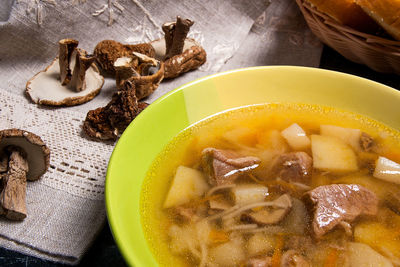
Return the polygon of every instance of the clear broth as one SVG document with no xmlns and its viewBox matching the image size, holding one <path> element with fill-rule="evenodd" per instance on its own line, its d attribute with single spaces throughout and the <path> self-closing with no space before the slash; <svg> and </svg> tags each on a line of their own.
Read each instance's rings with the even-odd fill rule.
<svg viewBox="0 0 400 267">
<path fill-rule="evenodd" d="M 169 143 L 154 161 L 143 182 L 140 205 L 143 230 L 149 246 L 160 266 L 193 266 L 193 260 L 188 256 L 177 256 L 170 252 L 167 233 L 171 223 L 169 214 L 165 212 L 162 206 L 169 189 L 172 178 L 178 166 L 182 165 L 197 168 L 201 157 L 201 151 L 207 147 L 238 150 L 248 148 L 267 149 L 275 144 L 262 144 L 263 136 L 272 129 L 280 131 L 294 123 L 301 125 L 308 135 L 319 132 L 320 124 L 326 124 L 358 129 L 370 135 L 380 143 L 380 155 L 400 163 L 400 133 L 380 123 L 363 116 L 330 108 L 313 105 L 299 104 L 268 104 L 245 107 L 218 114 L 191 126 L 183 131 Z M 316 179 L 311 187 L 325 182 Z M 338 174 L 333 178 L 340 179 L 346 175 Z M 234 135 L 235 143 L 228 139 Z M 400 190 L 398 185 L 393 185 L 396 190 Z M 380 182 L 383 186 L 386 182 Z"/>
</svg>

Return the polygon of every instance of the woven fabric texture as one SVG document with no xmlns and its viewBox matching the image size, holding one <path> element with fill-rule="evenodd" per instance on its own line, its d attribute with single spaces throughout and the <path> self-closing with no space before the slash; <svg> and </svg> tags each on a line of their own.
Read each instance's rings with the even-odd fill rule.
<svg viewBox="0 0 400 267">
<path fill-rule="evenodd" d="M 115 80 L 107 77 L 100 94 L 88 103 L 73 107 L 48 107 L 35 105 L 24 93 L 26 83 L 33 75 L 47 67 L 57 54 L 59 40 L 65 38 L 79 39 L 79 46 L 91 52 L 100 40 L 111 39 L 124 43 L 140 43 L 154 40 L 162 36 L 161 26 L 163 22 L 175 20 L 177 15 L 195 20 L 190 35 L 203 45 L 207 53 L 207 63 L 199 69 L 172 80 L 163 81 L 155 92 L 145 101 L 150 103 L 171 90 L 199 77 L 234 68 L 271 64 L 284 64 L 318 66 L 322 46 L 310 33 L 293 0 L 275 0 L 271 2 L 260 0 L 243 1 L 239 0 L 221 1 L 204 0 L 180 1 L 100 0 L 6 0 L 0 3 L 0 61 L 0 129 L 11 128 L 20 128 L 40 135 L 51 150 L 50 168 L 40 180 L 27 183 L 27 199 L 28 217 L 22 222 L 12 222 L 0 217 L 0 246 L 31 255 L 63 263 L 77 264 L 91 244 L 106 220 L 104 200 L 104 188 L 107 165 L 115 143 L 96 142 L 87 138 L 82 131 L 82 124 L 89 110 L 106 105 L 115 91 Z M 275 50 L 279 41 L 280 48 L 285 50 Z M 10 9 L 10 13 L 3 11 Z"/>
</svg>

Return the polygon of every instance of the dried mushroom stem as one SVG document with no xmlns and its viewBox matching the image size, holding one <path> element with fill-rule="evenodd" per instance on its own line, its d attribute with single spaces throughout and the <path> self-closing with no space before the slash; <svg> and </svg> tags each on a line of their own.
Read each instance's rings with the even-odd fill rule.
<svg viewBox="0 0 400 267">
<path fill-rule="evenodd" d="M 72 77 L 72 72 L 70 68 L 71 57 L 74 51 L 77 47 L 79 43 L 77 40 L 71 39 L 63 39 L 59 41 L 59 57 L 60 75 L 61 85 L 65 85 L 69 83 Z"/>
<path fill-rule="evenodd" d="M 165 36 L 166 48 L 165 59 L 168 59 L 183 52 L 184 43 L 191 26 L 195 23 L 188 19 L 183 19 L 178 16 L 176 22 L 171 22 L 165 23 L 162 27 L 163 32 L 164 30 Z"/>
<path fill-rule="evenodd" d="M 26 205 L 26 186 L 27 180 L 26 175 L 29 169 L 27 161 L 22 150 L 21 150 L 16 147 L 11 147 L 9 150 L 11 149 L 7 173 L 4 175 L 3 184 L 3 189 L 0 195 L 0 201 L 2 212 L 8 218 L 14 220 L 23 220 L 26 216 L 27 212 Z"/>
<path fill-rule="evenodd" d="M 86 87 L 86 84 L 85 77 L 87 69 L 92 65 L 96 58 L 92 55 L 88 55 L 86 51 L 82 49 L 78 48 L 76 48 L 76 59 L 70 86 L 71 85 L 77 92 L 83 91 Z"/>
</svg>

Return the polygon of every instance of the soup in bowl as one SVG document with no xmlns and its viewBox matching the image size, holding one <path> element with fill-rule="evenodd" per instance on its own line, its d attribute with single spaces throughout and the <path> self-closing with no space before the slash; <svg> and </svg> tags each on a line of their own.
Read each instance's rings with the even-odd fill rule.
<svg viewBox="0 0 400 267">
<path fill-rule="evenodd" d="M 292 67 L 263 67 L 240 70 L 221 74 L 196 81 L 172 92 L 149 107 L 130 125 L 119 141 L 110 161 L 106 184 L 106 200 L 109 221 L 115 238 L 128 263 L 137 266 L 292 266 L 334 266 L 338 265 L 359 266 L 366 262 L 387 266 L 398 265 L 398 238 L 396 234 L 398 212 L 398 188 L 399 137 L 397 132 L 400 122 L 395 114 L 396 105 L 400 102 L 399 92 L 376 83 L 349 75 L 315 69 Z"/>
</svg>

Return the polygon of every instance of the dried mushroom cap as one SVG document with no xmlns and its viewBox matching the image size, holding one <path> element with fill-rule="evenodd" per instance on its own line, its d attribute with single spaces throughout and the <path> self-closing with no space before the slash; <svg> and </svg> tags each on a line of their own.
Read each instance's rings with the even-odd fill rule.
<svg viewBox="0 0 400 267">
<path fill-rule="evenodd" d="M 147 67 L 147 73 L 140 72 L 145 75 L 136 76 L 132 76 L 129 80 L 134 84 L 136 92 L 136 97 L 140 100 L 148 96 L 155 91 L 163 79 L 164 77 L 164 64 L 163 62 L 159 62 L 159 64 L 155 67 L 154 71 Z"/>
<path fill-rule="evenodd" d="M 122 133 L 129 124 L 142 110 L 146 108 L 148 104 L 141 102 L 137 102 L 134 85 L 130 82 L 126 81 L 118 92 L 114 93 L 111 101 L 105 107 L 101 107 L 94 110 L 90 110 L 87 114 L 83 127 L 84 132 L 90 137 L 102 140 L 116 140 L 120 133 Z"/>
<path fill-rule="evenodd" d="M 196 69 L 206 62 L 206 58 L 207 56 L 205 50 L 195 40 L 187 37 L 184 41 L 183 52 L 180 54 L 173 56 L 165 61 L 165 71 L 164 78 L 174 78 L 178 76 L 183 73 Z M 155 52 L 155 58 L 160 60 L 165 58 L 166 52 L 166 48 L 165 39 L 163 38 L 154 41 L 150 43 L 154 48 Z"/>
<path fill-rule="evenodd" d="M 127 57 L 123 57 L 116 60 L 114 64 L 114 67 L 116 71 L 116 83 L 118 88 L 122 87 L 125 81 L 129 81 L 133 84 L 135 88 L 136 96 L 139 100 L 144 98 L 148 96 L 155 91 L 161 82 L 164 77 L 164 63 L 140 53 L 134 53 L 139 60 L 139 66 L 135 69 L 133 63 L 134 59 Z"/>
<path fill-rule="evenodd" d="M 135 65 L 136 67 L 138 63 L 132 58 L 128 57 L 123 57 L 117 59 L 114 64 L 114 68 L 116 72 L 116 81 L 117 87 L 121 87 L 124 81 L 132 77 L 133 76 L 140 76 L 134 68 Z"/>
<path fill-rule="evenodd" d="M 86 89 L 79 92 L 74 91 L 69 88 L 69 85 L 63 86 L 58 79 L 60 72 L 59 61 L 58 56 L 46 69 L 40 72 L 27 82 L 26 88 L 26 92 L 34 103 L 46 105 L 59 106 L 63 105 L 70 106 L 81 104 L 89 101 L 95 97 L 100 91 L 104 83 L 104 79 L 100 74 L 98 69 L 94 63 L 92 63 L 85 73 Z M 75 65 L 75 59 L 71 64 Z"/>
<path fill-rule="evenodd" d="M 50 151 L 46 145 L 39 136 L 36 135 L 27 131 L 16 129 L 9 129 L 0 131 L 0 151 L 4 156 L 6 147 L 12 146 L 20 148 L 25 154 L 29 165 L 29 169 L 27 173 L 27 180 L 33 181 L 39 179 L 47 170 L 49 166 L 50 162 Z"/>
<path fill-rule="evenodd" d="M 150 57 L 154 57 L 155 53 L 154 49 L 151 44 L 146 43 L 133 45 L 123 44 L 113 40 L 103 40 L 97 44 L 94 50 L 94 54 L 97 61 L 103 70 L 112 74 L 115 74 L 114 64 L 117 59 L 123 57 L 132 57 L 132 52 L 137 52 L 146 55 Z"/>
<path fill-rule="evenodd" d="M 154 66 L 157 66 L 158 62 L 157 60 L 144 54 L 136 52 L 131 53 L 139 59 L 139 62 L 148 63 L 149 63 Z"/>
</svg>

